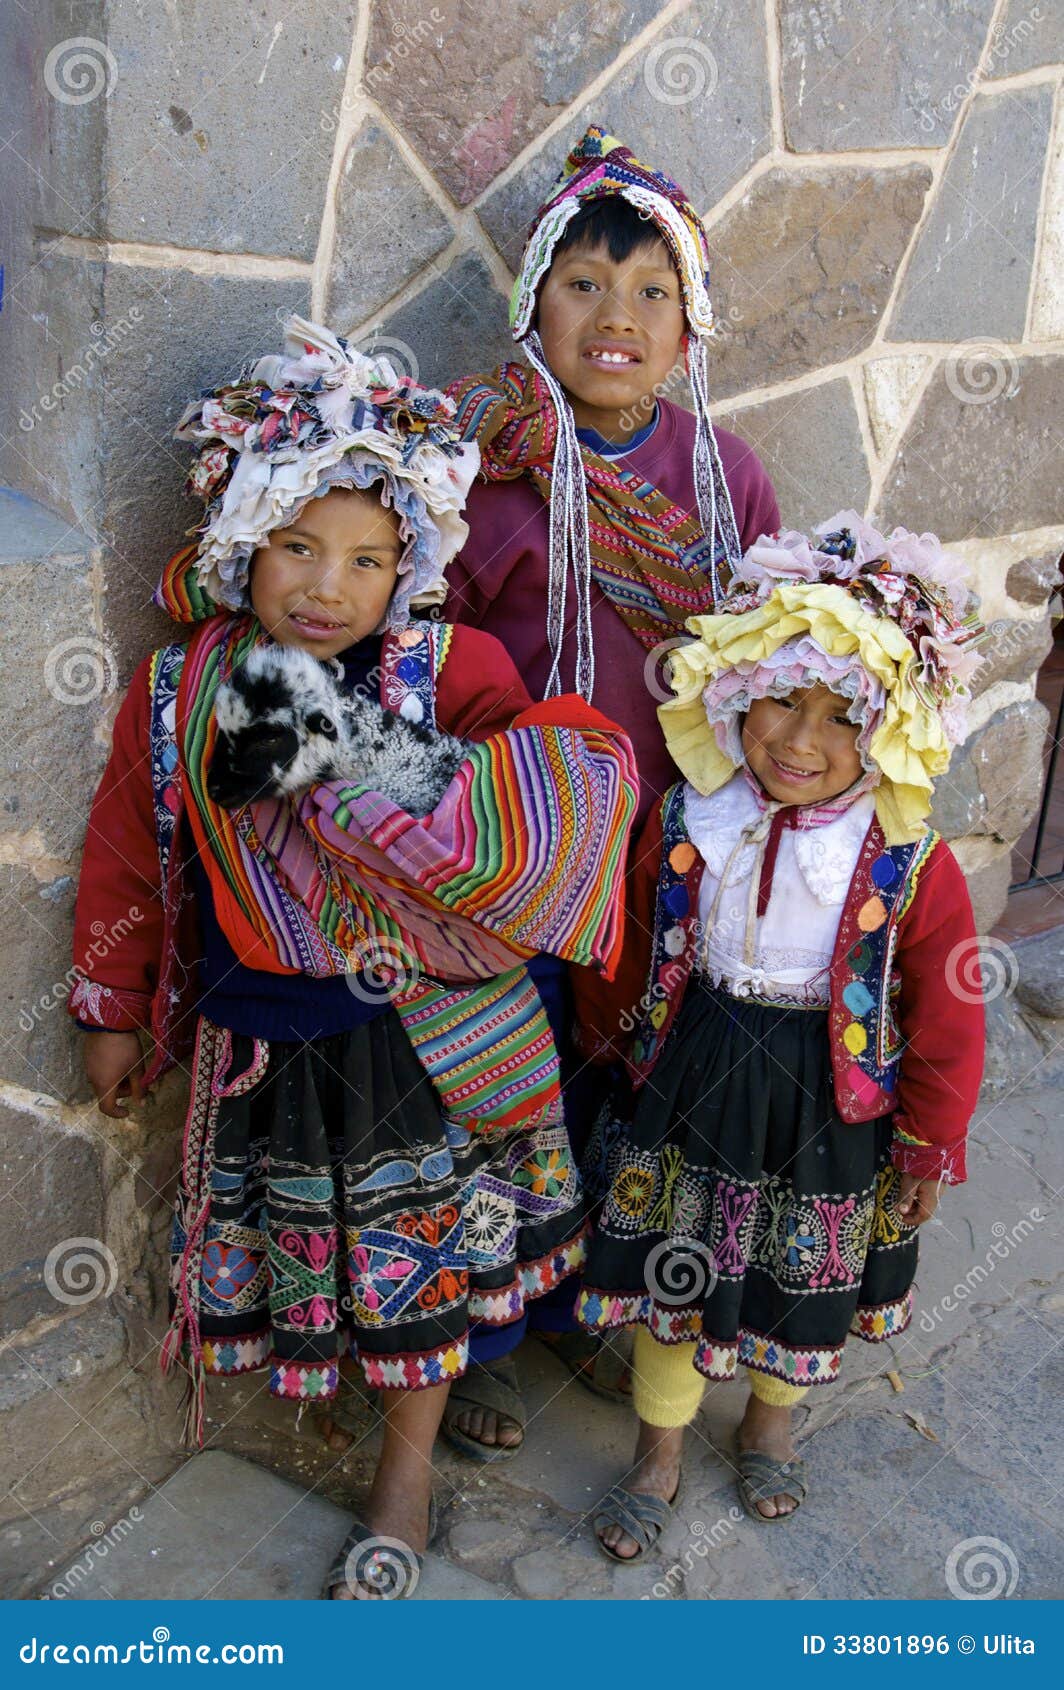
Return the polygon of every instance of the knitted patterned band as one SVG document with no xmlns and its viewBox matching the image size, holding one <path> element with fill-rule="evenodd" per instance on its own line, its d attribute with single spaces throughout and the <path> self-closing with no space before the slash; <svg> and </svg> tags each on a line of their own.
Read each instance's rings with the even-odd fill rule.
<svg viewBox="0 0 1064 1690">
<path fill-rule="evenodd" d="M 415 598 L 425 603 L 443 596 L 443 572 L 469 533 L 460 513 L 480 459 L 475 445 L 461 443 L 452 426 L 453 405 L 440 393 L 398 376 L 385 359 L 369 359 L 326 329 L 295 316 L 287 323 L 284 355 L 263 357 L 235 380 L 205 392 L 186 409 L 174 436 L 199 448 L 186 485 L 207 507 L 192 544 L 181 547 L 168 563 L 154 598 L 176 621 L 199 621 L 221 609 L 247 611 L 250 558 L 272 530 L 292 522 L 309 500 L 338 487 L 369 489 L 398 516 L 404 548 L 387 623 L 402 625 Z"/>
<path fill-rule="evenodd" d="M 850 716 L 872 726 L 858 741 L 881 777 L 875 789 L 877 813 L 889 845 L 915 841 L 925 830 L 934 781 L 949 767 L 951 747 L 963 737 L 972 676 L 982 659 L 976 645 L 986 636 L 974 613 L 962 564 L 945 554 L 934 534 L 916 535 L 898 527 L 885 538 L 853 511 L 844 511 L 817 527 L 814 542 L 793 531 L 762 538 L 746 552 L 718 615 L 693 617 L 687 625 L 696 639 L 671 653 L 670 678 L 674 697 L 658 709 L 667 745 L 679 768 L 701 793 L 713 792 L 734 774 L 736 736 L 717 733 L 731 703 L 778 694 L 777 681 L 790 677 L 797 688 L 817 679 L 852 701 Z M 866 671 L 867 682 L 854 686 L 855 665 Z M 729 674 L 737 674 L 736 691 L 730 696 Z"/>
<path fill-rule="evenodd" d="M 643 165 L 626 146 L 594 124 L 564 162 L 562 172 L 532 224 L 511 300 L 510 320 L 515 339 L 524 339 L 532 322 L 539 284 L 549 269 L 556 246 L 569 221 L 585 204 L 616 194 L 629 202 L 656 227 L 669 252 L 680 278 L 687 322 L 696 338 L 710 333 L 715 323 L 709 294 L 709 257 L 703 226 L 690 200 L 672 179 Z"/>
<path fill-rule="evenodd" d="M 554 495 L 559 433 L 557 417 L 568 409 L 563 392 L 551 378 L 512 361 L 495 372 L 491 379 L 469 378 L 451 387 L 462 436 L 478 441 L 482 474 L 490 481 L 526 477 L 550 505 L 551 569 L 548 580 L 548 644 L 554 660 L 547 687 L 548 695 L 561 689 L 558 667 L 569 579 L 554 570 L 567 530 L 589 549 L 590 570 L 584 581 L 594 581 L 648 653 L 682 631 L 689 615 L 712 611 L 723 589 L 716 560 L 696 512 L 687 512 L 637 473 L 594 452 L 567 436 L 564 464 L 570 488 L 583 480 L 584 492 L 558 533 L 554 521 L 566 508 Z M 578 602 L 575 676 L 578 690 L 587 698 L 594 683 L 594 656 L 584 635 L 585 595 Z"/>
</svg>

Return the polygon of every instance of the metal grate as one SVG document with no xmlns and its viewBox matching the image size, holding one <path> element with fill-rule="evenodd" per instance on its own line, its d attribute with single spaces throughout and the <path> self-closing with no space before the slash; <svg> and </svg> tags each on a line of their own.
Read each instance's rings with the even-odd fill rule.
<svg viewBox="0 0 1064 1690">
<path fill-rule="evenodd" d="M 1045 776 L 1035 835 L 1030 854 L 1030 871 L 1026 878 L 1011 885 L 1008 891 L 1015 892 L 1032 886 L 1052 884 L 1064 880 L 1064 862 L 1054 871 L 1042 873 L 1043 844 L 1054 802 L 1061 802 L 1056 786 L 1060 764 L 1061 737 L 1064 730 L 1064 687 L 1062 687 L 1052 731 L 1051 748 Z"/>
</svg>

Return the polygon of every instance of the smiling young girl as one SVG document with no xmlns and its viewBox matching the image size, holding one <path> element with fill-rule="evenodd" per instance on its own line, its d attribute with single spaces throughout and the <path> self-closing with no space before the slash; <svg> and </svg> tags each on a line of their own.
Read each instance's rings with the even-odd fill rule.
<svg viewBox="0 0 1064 1690">
<path fill-rule="evenodd" d="M 579 1316 L 593 1332 L 636 1324 L 633 1397 L 640 1424 L 631 1480 L 608 1493 L 594 1515 L 599 1544 L 613 1559 L 635 1559 L 657 1540 L 679 1488 L 684 1427 L 697 1413 L 704 1384 L 747 1368 L 751 1391 L 735 1454 L 740 1498 L 753 1519 L 783 1521 L 803 1503 L 808 1481 L 791 1439 L 792 1408 L 837 1377 L 848 1332 L 874 1342 L 899 1334 L 910 1322 L 918 1227 L 934 1214 L 941 1186 L 965 1179 L 965 1138 L 982 1071 L 983 1010 L 957 982 L 975 938 L 966 885 L 951 852 L 926 825 L 933 779 L 947 770 L 951 741 L 962 735 L 974 630 L 958 570 L 930 535 L 879 535 L 850 511 L 821 526 L 812 545 L 795 533 L 762 540 L 744 556 L 722 614 L 690 620 L 693 641 L 672 654 L 673 698 L 660 708 L 665 736 L 685 778 L 654 811 L 634 852 L 626 962 L 610 986 L 578 986 L 587 1052 L 601 1061 L 622 1055 L 629 1076 L 598 1127 L 594 1149 L 605 1203 L 585 1273 Z"/>
<path fill-rule="evenodd" d="M 364 1521 L 357 1521 L 326 1578 L 326 1595 L 360 1598 L 409 1590 L 431 1529 L 431 1449 L 450 1382 L 466 1369 L 469 1322 L 507 1323 L 579 1266 L 586 1236 L 580 1185 L 562 1118 L 555 1034 L 527 962 L 542 950 L 605 967 L 619 941 L 619 881 L 634 796 L 627 742 L 579 699 L 533 706 L 504 650 L 489 634 L 410 620 L 413 601 L 442 597 L 442 570 L 465 534 L 460 512 L 477 454 L 454 436 L 448 402 L 366 359 L 328 331 L 293 318 L 284 350 L 196 401 L 177 432 L 199 451 L 189 484 L 207 503 L 197 539 L 167 566 L 158 600 L 179 622 L 196 624 L 190 640 L 159 649 L 134 673 L 90 820 L 77 902 L 73 1010 L 86 1031 L 85 1066 L 102 1110 L 118 1119 L 168 1065 L 191 1055 L 191 1090 L 171 1248 L 170 1322 L 161 1357 L 190 1371 L 188 1432 L 202 1441 L 206 1377 L 268 1369 L 270 1392 L 297 1405 L 336 1397 L 340 1358 L 351 1355 L 380 1394 L 385 1436 Z M 468 753 L 430 814 L 411 816 L 384 790 L 366 790 L 357 767 L 292 799 L 270 796 L 224 809 L 214 763 L 219 689 L 261 646 L 295 647 L 322 661 L 343 694 L 376 701 L 406 722 L 468 742 Z M 145 914 L 129 940 L 95 968 L 92 935 L 138 906 Z M 243 720 L 268 768 L 272 719 Z M 147 1074 L 138 1031 L 156 1040 Z M 383 1535 L 400 1559 L 374 1554 Z"/>
</svg>

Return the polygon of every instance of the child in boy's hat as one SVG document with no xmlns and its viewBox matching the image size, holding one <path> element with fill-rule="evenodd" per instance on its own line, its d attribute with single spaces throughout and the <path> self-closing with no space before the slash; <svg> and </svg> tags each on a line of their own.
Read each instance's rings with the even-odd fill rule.
<svg viewBox="0 0 1064 1690">
<path fill-rule="evenodd" d="M 634 746 L 641 791 L 637 823 L 676 777 L 655 711 L 662 696 L 660 659 L 692 614 L 711 612 L 744 548 L 780 523 L 773 488 L 755 452 L 734 435 L 712 427 L 708 411 L 713 323 L 706 238 L 697 211 L 675 181 L 639 161 L 620 141 L 593 125 L 568 157 L 560 177 L 532 223 L 511 300 L 511 327 L 524 363 L 453 384 L 459 430 L 481 446 L 482 472 L 469 493 L 470 535 L 448 573 L 448 617 L 492 632 L 506 645 L 533 697 L 573 687 L 624 727 Z M 509 1353 L 525 1334 L 523 1324 L 508 1333 L 474 1336 L 472 1355 L 493 1371 L 472 1370 L 449 1402 L 445 1424 L 469 1454 L 482 1442 L 498 1460 L 500 1446 L 514 1451 L 521 1439 L 524 1413 Z M 554 1346 L 583 1382 L 615 1400 L 624 1367 L 573 1330 L 564 1290 L 534 1311 L 536 1329 L 555 1328 Z M 590 1107 L 579 1082 L 568 1087 L 570 1130 L 577 1135 Z M 689 380 L 694 414 L 675 401 Z"/>
</svg>

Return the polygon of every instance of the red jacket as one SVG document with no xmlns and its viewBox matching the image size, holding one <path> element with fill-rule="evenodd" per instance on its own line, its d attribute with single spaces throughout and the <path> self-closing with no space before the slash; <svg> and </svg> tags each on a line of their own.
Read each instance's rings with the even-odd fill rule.
<svg viewBox="0 0 1064 1690">
<path fill-rule="evenodd" d="M 549 568 L 549 512 L 546 502 L 526 475 L 511 480 L 486 482 L 479 478 L 470 490 L 465 513 L 470 531 L 459 557 L 447 568 L 447 619 L 483 629 L 500 639 L 514 658 L 533 696 L 542 697 L 551 663 L 546 626 Z M 667 693 L 644 647 L 597 585 L 591 581 L 591 618 L 596 658 L 594 705 L 625 730 L 632 743 L 641 788 L 635 823 L 637 830 L 651 806 L 676 778 L 676 770 L 665 744 L 655 706 Z M 696 418 L 688 411 L 662 398 L 658 425 L 649 439 L 626 455 L 623 466 L 639 473 L 685 510 L 697 509 L 692 464 Z M 725 429 L 714 430 L 743 548 L 780 526 L 779 512 L 770 479 L 753 449 Z M 563 689 L 574 685 L 576 594 L 568 593 L 561 677 Z"/>
</svg>

